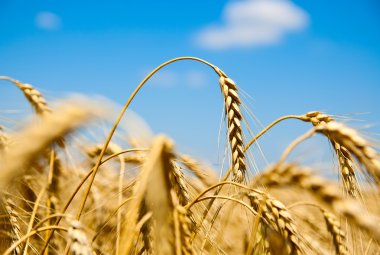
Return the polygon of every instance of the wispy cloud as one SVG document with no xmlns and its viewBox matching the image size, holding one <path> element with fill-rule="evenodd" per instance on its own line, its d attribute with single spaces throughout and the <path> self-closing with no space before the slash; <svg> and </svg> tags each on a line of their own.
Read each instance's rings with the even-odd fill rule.
<svg viewBox="0 0 380 255">
<path fill-rule="evenodd" d="M 153 76 L 151 80 L 153 86 L 164 88 L 168 88 L 179 85 L 180 86 L 185 86 L 190 88 L 194 88 L 194 89 L 203 87 L 207 82 L 207 76 L 202 72 L 197 70 L 179 71 L 161 70 Z M 149 72 L 145 71 L 142 72 L 144 77 Z"/>
<path fill-rule="evenodd" d="M 194 70 L 192 71 L 188 71 L 185 75 L 185 79 L 188 86 L 194 88 L 198 88 L 202 87 L 207 84 L 207 79 L 206 75 L 202 72 Z"/>
<path fill-rule="evenodd" d="M 242 1 L 233 1 L 226 5 L 223 12 L 222 21 L 222 25 L 210 25 L 202 29 L 196 36 L 196 40 L 199 45 L 206 48 L 215 49 L 221 49 L 241 47 L 252 47 L 262 45 L 273 44 L 279 42 L 289 32 L 300 31 L 307 27 L 309 18 L 307 13 L 293 3 L 287 0 L 246 0 Z"/>
<path fill-rule="evenodd" d="M 57 15 L 55 13 L 44 11 L 45 12 L 40 12 L 36 15 L 35 22 L 36 26 L 41 29 L 46 30 L 57 30 L 61 27 L 62 21 L 61 23 L 61 18 Z"/>
<path fill-rule="evenodd" d="M 179 78 L 177 73 L 169 70 L 163 70 L 159 72 L 153 77 L 152 78 L 152 83 L 154 86 L 163 87 L 171 87 L 175 86 L 178 82 Z"/>
</svg>

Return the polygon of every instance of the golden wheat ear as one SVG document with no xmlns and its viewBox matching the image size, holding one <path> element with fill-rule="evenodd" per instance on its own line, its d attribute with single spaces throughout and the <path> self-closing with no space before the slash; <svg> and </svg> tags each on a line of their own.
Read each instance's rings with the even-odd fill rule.
<svg viewBox="0 0 380 255">
<path fill-rule="evenodd" d="M 170 181 L 170 172 L 174 170 L 172 162 L 173 158 L 173 145 L 171 141 L 163 136 L 158 136 L 154 141 L 150 152 L 145 162 L 134 187 L 133 195 L 134 199 L 131 202 L 131 210 L 127 213 L 126 218 L 127 223 L 121 237 L 122 242 L 121 247 L 122 254 L 128 254 L 135 249 L 133 246 L 141 232 L 143 226 L 146 225 L 145 230 L 148 230 L 148 233 L 141 233 L 148 236 L 144 239 L 149 239 L 153 246 L 148 248 L 153 249 L 155 254 L 175 254 L 175 248 L 174 243 L 175 237 L 173 221 L 173 217 L 174 207 L 172 202 L 171 191 L 175 192 Z M 144 217 L 149 211 L 152 214 L 148 224 L 139 224 Z M 150 252 L 147 247 L 145 247 L 145 252 Z"/>
<path fill-rule="evenodd" d="M 53 114 L 44 115 L 39 121 L 35 121 L 26 126 L 23 130 L 15 134 L 12 138 L 12 144 L 8 146 L 8 148 L 2 159 L 2 163 L 0 167 L 0 187 L 2 188 L 15 177 L 22 174 L 29 162 L 35 159 L 39 154 L 41 152 L 58 139 L 78 128 L 91 119 L 103 115 L 104 110 L 100 108 L 96 108 L 90 105 L 84 106 L 83 103 L 73 100 L 68 100 Z"/>
<path fill-rule="evenodd" d="M 309 192 L 323 203 L 326 208 L 344 217 L 353 225 L 355 225 L 364 231 L 375 240 L 380 240 L 380 231 L 378 227 L 374 222 L 379 222 L 379 218 L 363 209 L 359 202 L 351 198 L 344 198 L 336 185 L 327 180 L 317 176 L 308 168 L 303 168 L 295 164 L 280 163 L 271 167 L 256 177 L 253 181 L 253 186 L 258 185 L 264 185 L 267 187 L 292 186 L 301 188 Z M 362 217 L 363 213 L 367 217 Z"/>
<path fill-rule="evenodd" d="M 284 244 L 280 246 L 285 247 L 287 254 L 303 254 L 301 247 L 301 237 L 298 232 L 294 224 L 294 221 L 283 203 L 266 194 L 256 192 L 252 192 L 247 194 L 247 195 L 254 210 L 258 212 L 261 211 L 261 216 L 255 216 L 263 218 L 259 220 L 262 221 L 265 226 L 278 234 L 282 240 Z"/>
<path fill-rule="evenodd" d="M 93 255 L 93 250 L 90 243 L 88 238 L 81 223 L 79 221 L 73 220 L 70 222 L 70 226 L 67 233 L 67 240 L 69 245 L 68 250 L 69 250 L 68 254 L 73 255 Z"/>
<path fill-rule="evenodd" d="M 330 141 L 338 158 L 339 172 L 342 177 L 343 183 L 344 188 L 350 196 L 354 198 L 358 198 L 360 194 L 359 186 L 355 171 L 354 166 L 353 160 L 350 152 L 341 142 L 336 140 L 328 135 L 327 132 L 320 132 L 326 135 L 326 136 Z M 312 123 L 313 126 L 319 129 L 320 127 L 325 125 L 328 123 L 337 123 L 332 117 L 326 114 L 322 113 L 318 111 L 313 111 L 306 114 L 300 117 L 301 120 Z"/>
<path fill-rule="evenodd" d="M 41 115 L 52 112 L 51 111 L 51 110 L 48 106 L 46 101 L 42 94 L 36 88 L 29 84 L 23 83 L 13 78 L 5 76 L 0 76 L 0 80 L 6 80 L 11 82 L 15 85 L 21 90 L 28 101 L 37 114 L 41 114 Z"/>
<path fill-rule="evenodd" d="M 52 111 L 44 97 L 43 94 L 30 84 L 20 82 L 20 81 L 10 77 L 6 76 L 0 76 L 0 80 L 6 80 L 12 83 L 18 87 L 24 95 L 36 113 L 41 116 L 52 113 Z M 63 138 L 60 138 L 56 140 L 56 142 L 60 147 L 64 147 L 65 142 Z"/>
<path fill-rule="evenodd" d="M 232 158 L 232 162 L 233 180 L 240 183 L 246 179 L 246 165 L 244 151 L 243 135 L 241 123 L 242 117 L 243 117 L 240 108 L 241 101 L 238 92 L 238 88 L 234 81 L 227 76 L 224 72 L 217 68 L 216 67 L 216 72 L 220 75 L 219 82 L 222 92 L 224 98 L 225 108 L 225 113 L 227 117 L 228 133 Z"/>
<path fill-rule="evenodd" d="M 343 153 L 349 152 L 356 157 L 359 162 L 364 166 L 367 171 L 366 173 L 371 177 L 378 186 L 380 185 L 380 165 L 379 154 L 373 149 L 371 147 L 370 143 L 360 135 L 356 130 L 352 129 L 341 123 L 333 122 L 329 122 L 327 123 L 323 123 L 317 126 L 316 127 L 316 131 L 321 133 L 325 135 L 338 144 L 337 148 Z M 351 161 L 346 165 L 349 165 L 353 162 Z M 351 158 L 346 158 L 349 160 Z M 344 154 L 341 155 L 344 157 Z"/>
<path fill-rule="evenodd" d="M 336 254 L 343 255 L 349 255 L 350 253 L 347 247 L 347 240 L 345 231 L 341 228 L 341 225 L 337 218 L 336 218 L 334 214 L 330 213 L 325 210 L 321 209 L 322 212 L 325 220 L 328 231 L 332 235 L 333 239 L 333 243 L 335 247 Z"/>
<path fill-rule="evenodd" d="M 0 210 L 2 219 L 1 221 L 2 231 L 2 235 L 5 235 L 0 238 L 1 242 L 0 251 L 3 252 L 7 249 L 6 248 L 11 246 L 17 241 L 21 238 L 22 234 L 21 233 L 21 227 L 19 222 L 20 220 L 20 216 L 17 209 L 18 209 L 14 202 L 10 198 L 6 199 L 4 194 L 0 193 Z M 15 254 L 21 254 L 22 245 L 18 245 L 14 250 Z"/>
<path fill-rule="evenodd" d="M 4 132 L 3 127 L 0 126 L 0 152 L 6 149 L 8 141 L 9 141 L 8 135 Z"/>
<path fill-rule="evenodd" d="M 216 175 L 216 171 L 202 165 L 197 161 L 190 156 L 188 155 L 180 155 L 179 158 L 180 162 L 189 170 L 203 183 L 205 187 L 209 187 L 214 185 L 218 182 L 218 178 Z"/>
</svg>

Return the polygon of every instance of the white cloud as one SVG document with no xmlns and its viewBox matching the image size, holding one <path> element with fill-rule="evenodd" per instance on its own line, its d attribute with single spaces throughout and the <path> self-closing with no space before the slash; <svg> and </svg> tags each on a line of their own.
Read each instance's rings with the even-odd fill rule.
<svg viewBox="0 0 380 255">
<path fill-rule="evenodd" d="M 210 25 L 202 29 L 198 34 L 196 38 L 200 46 L 213 49 L 220 49 L 242 47 L 252 47 L 260 45 L 274 44 L 282 40 L 285 34 L 289 32 L 300 31 L 307 27 L 309 18 L 306 12 L 288 0 L 246 0 L 242 1 L 234 1 L 226 5 L 223 14 L 223 25 Z"/>
<path fill-rule="evenodd" d="M 45 12 L 40 12 L 36 15 L 35 22 L 36 26 L 41 29 L 48 30 L 56 30 L 60 28 L 61 26 L 61 20 L 59 16 L 51 12 L 49 12 L 43 11 Z"/>
</svg>

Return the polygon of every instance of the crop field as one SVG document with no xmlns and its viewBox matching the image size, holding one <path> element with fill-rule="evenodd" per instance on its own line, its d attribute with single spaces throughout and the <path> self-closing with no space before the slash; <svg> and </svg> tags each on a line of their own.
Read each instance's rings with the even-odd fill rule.
<svg viewBox="0 0 380 255">
<path fill-rule="evenodd" d="M 163 63 L 145 77 L 128 99 L 117 118 L 110 120 L 110 113 L 100 103 L 82 98 L 63 99 L 58 102 L 47 102 L 42 93 L 37 90 L 38 84 L 31 85 L 14 77 L 0 76 L 1 86 L 12 86 L 25 96 L 35 114 L 16 128 L 11 128 L 5 123 L 0 122 L 0 253 L 4 255 L 46 254 L 73 254 L 77 255 L 106 254 L 126 255 L 131 254 L 256 254 L 309 254 L 380 254 L 379 196 L 380 174 L 380 157 L 374 141 L 328 113 L 316 111 L 280 117 L 257 133 L 247 132 L 249 125 L 240 94 L 240 87 L 222 69 L 204 60 L 193 57 L 179 57 Z M 167 135 L 157 135 L 147 142 L 127 135 L 119 125 L 135 96 L 150 78 L 164 67 L 183 60 L 200 62 L 215 73 L 215 93 L 219 92 L 223 100 L 225 132 L 220 136 L 227 141 L 224 169 L 214 169 L 193 156 L 184 154 L 176 149 L 176 142 Z M 263 169 L 255 169 L 253 146 L 277 124 L 288 119 L 298 120 L 309 126 L 309 130 L 287 146 L 280 158 Z M 323 136 L 331 146 L 322 149 L 331 152 L 337 169 L 331 169 L 329 177 L 319 174 L 318 170 L 291 160 L 289 156 L 295 147 L 314 136 Z M 103 136 L 91 140 L 91 133 L 96 124 L 106 120 L 111 122 Z M 126 125 L 135 120 L 126 118 Z"/>
</svg>

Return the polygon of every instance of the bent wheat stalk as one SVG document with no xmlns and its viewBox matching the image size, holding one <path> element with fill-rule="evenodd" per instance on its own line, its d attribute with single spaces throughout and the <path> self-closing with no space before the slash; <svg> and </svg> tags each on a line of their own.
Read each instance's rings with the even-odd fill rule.
<svg viewBox="0 0 380 255">
<path fill-rule="evenodd" d="M 233 163 L 233 166 L 235 170 L 235 175 L 234 179 L 241 182 L 244 178 L 246 167 L 244 159 L 244 154 L 242 144 L 242 133 L 240 123 L 241 115 L 239 106 L 240 102 L 237 92 L 236 85 L 226 78 L 228 78 L 219 68 L 202 59 L 194 57 L 178 57 L 170 60 L 160 65 L 145 77 L 132 93 L 120 112 L 105 141 L 102 149 L 99 154 L 98 159 L 95 165 L 95 169 L 92 175 L 88 186 L 77 214 L 77 219 L 80 218 L 89 193 L 102 159 L 109 144 L 124 114 L 134 98 L 140 90 L 152 76 L 165 66 L 178 61 L 187 60 L 191 60 L 200 62 L 210 67 L 220 76 L 223 93 L 225 99 L 225 103 L 227 103 L 226 112 L 228 119 L 229 140 L 230 140 Z"/>
</svg>

